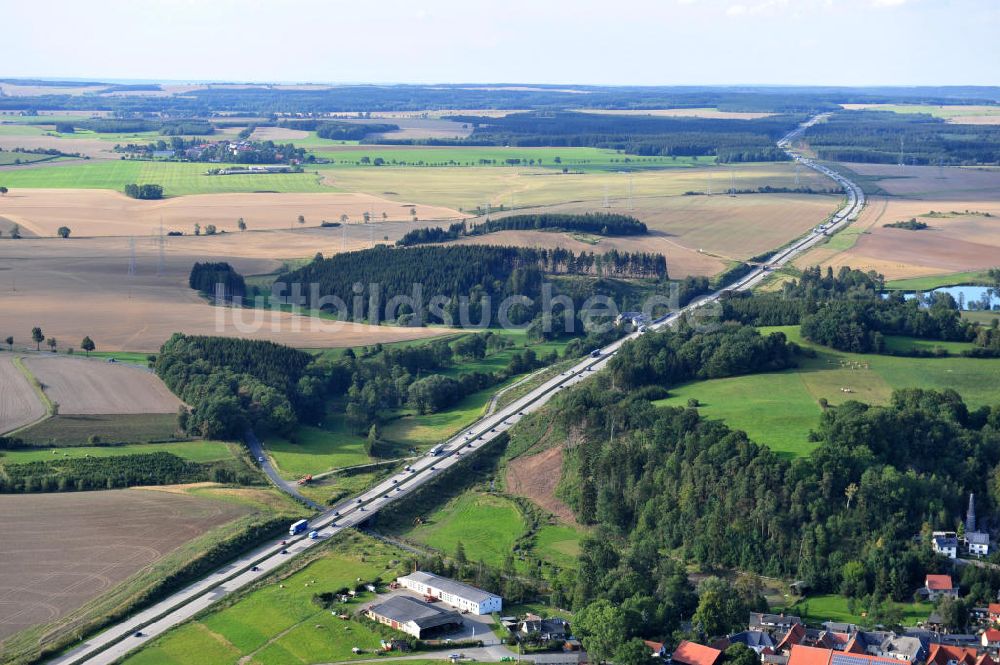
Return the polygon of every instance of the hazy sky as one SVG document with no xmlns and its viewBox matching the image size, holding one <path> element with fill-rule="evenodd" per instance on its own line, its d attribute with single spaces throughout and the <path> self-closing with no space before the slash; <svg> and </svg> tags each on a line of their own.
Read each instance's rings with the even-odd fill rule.
<svg viewBox="0 0 1000 665">
<path fill-rule="evenodd" d="M 816 84 L 847 85 L 1000 84 L 1000 0 L 349 0 L 46 0 L 40 3 L 0 0 L 4 28 L 0 48 L 0 77 L 21 76 L 180 80 L 363 82 L 516 82 L 667 85 L 674 84 Z"/>
</svg>

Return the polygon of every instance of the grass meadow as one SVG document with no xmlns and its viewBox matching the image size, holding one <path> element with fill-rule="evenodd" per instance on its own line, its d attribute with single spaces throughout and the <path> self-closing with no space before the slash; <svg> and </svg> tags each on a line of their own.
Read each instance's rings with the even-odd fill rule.
<svg viewBox="0 0 1000 665">
<path fill-rule="evenodd" d="M 997 403 L 996 387 L 1000 382 L 1000 359 L 979 359 L 956 357 L 932 358 L 914 358 L 844 353 L 813 344 L 802 339 L 796 326 L 761 329 L 764 333 L 780 330 L 792 340 L 817 351 L 817 359 L 801 359 L 799 368 L 785 371 L 688 383 L 671 390 L 671 397 L 655 402 L 660 405 L 683 406 L 692 398 L 700 402 L 699 410 L 708 418 L 724 420 L 731 427 L 746 431 L 752 440 L 767 445 L 778 453 L 794 457 L 808 455 L 818 444 L 808 441 L 809 432 L 817 426 L 821 414 L 820 399 L 825 398 L 834 406 L 850 399 L 875 404 L 886 404 L 895 389 L 914 387 L 940 390 L 955 389 L 971 408 Z M 941 346 L 952 353 L 968 346 L 960 343 L 938 343 L 894 337 L 889 340 L 890 348 L 930 348 Z"/>
<path fill-rule="evenodd" d="M 405 534 L 408 539 L 421 543 L 453 557 L 460 541 L 470 561 L 484 560 L 489 565 L 500 566 L 507 555 L 512 552 L 516 540 L 526 530 L 526 523 L 516 504 L 505 497 L 494 494 L 471 491 L 463 494 L 424 517 L 424 523 L 417 526 Z"/>
<path fill-rule="evenodd" d="M 252 590 L 192 621 L 175 628 L 124 661 L 131 665 L 165 665 L 189 663 L 193 654 L 198 654 L 198 662 L 207 665 L 248 661 L 259 665 L 330 662 L 370 658 L 379 648 L 380 634 L 361 621 L 339 619 L 336 615 L 340 611 L 354 615 L 373 596 L 366 594 L 332 612 L 311 602 L 314 594 L 355 586 L 358 580 L 389 579 L 404 572 L 392 563 L 402 558 L 402 554 L 393 548 L 353 532 L 337 537 L 316 559 L 290 574 L 286 572 L 270 576 Z M 353 654 L 352 647 L 363 649 L 367 653 Z"/>
<path fill-rule="evenodd" d="M 858 625 L 866 625 L 866 620 L 862 615 L 853 613 L 849 610 L 847 597 L 835 594 L 829 594 L 809 597 L 798 601 L 786 611 L 800 617 L 809 625 L 819 625 L 823 622 L 830 621 L 852 623 Z M 925 620 L 934 609 L 932 603 L 922 602 L 912 603 L 895 603 L 902 616 L 902 623 L 907 626 L 913 626 L 920 622 Z M 864 610 L 856 608 L 859 612 Z M 859 607 L 864 605 L 860 602 Z"/>
<path fill-rule="evenodd" d="M 134 444 L 110 446 L 76 446 L 68 448 L 50 449 L 46 448 L 13 450 L 0 452 L 0 463 L 24 463 L 38 461 L 48 461 L 60 458 L 108 457 L 159 452 L 167 452 L 196 463 L 206 463 L 231 459 L 234 455 L 229 444 L 219 441 L 185 441 L 182 442 Z"/>
</svg>

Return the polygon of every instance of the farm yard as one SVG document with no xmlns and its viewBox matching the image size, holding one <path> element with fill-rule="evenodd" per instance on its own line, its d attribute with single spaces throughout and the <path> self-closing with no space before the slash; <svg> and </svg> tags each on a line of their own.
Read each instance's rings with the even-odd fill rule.
<svg viewBox="0 0 1000 665">
<path fill-rule="evenodd" d="M 0 435 L 30 424 L 44 417 L 47 412 L 46 407 L 40 398 L 35 387 L 15 363 L 15 356 L 5 353 L 0 355 Z"/>
<path fill-rule="evenodd" d="M 110 364 L 102 361 L 40 355 L 25 357 L 24 364 L 41 384 L 50 400 L 59 404 L 59 412 L 63 414 L 121 414 L 176 413 L 181 403 L 166 387 L 158 377 L 147 371 L 120 364 Z"/>
<path fill-rule="evenodd" d="M 170 551 L 212 529 L 249 512 L 247 508 L 236 503 L 155 491 L 131 489 L 114 491 L 19 495 L 5 496 L 0 503 L 0 533 L 18 534 L 16 538 L 4 538 L 0 546 L 0 557 L 5 562 L 0 571 L 0 659 L 4 652 L 3 640 L 25 628 L 58 620 L 100 595 L 137 572 L 150 566 Z"/>
</svg>

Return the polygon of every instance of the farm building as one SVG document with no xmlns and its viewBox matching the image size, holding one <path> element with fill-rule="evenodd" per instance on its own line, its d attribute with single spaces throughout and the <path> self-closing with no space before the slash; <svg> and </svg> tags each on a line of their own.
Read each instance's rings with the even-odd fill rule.
<svg viewBox="0 0 1000 665">
<path fill-rule="evenodd" d="M 365 612 L 369 618 L 420 639 L 436 634 L 449 632 L 462 626 L 462 617 L 457 611 L 444 609 L 408 596 L 395 596 L 382 603 L 371 607 Z"/>
<path fill-rule="evenodd" d="M 463 583 L 422 571 L 417 571 L 409 575 L 398 577 L 397 581 L 402 587 L 426 596 L 436 598 L 456 608 L 479 615 L 502 611 L 502 598 L 498 596 Z"/>
</svg>

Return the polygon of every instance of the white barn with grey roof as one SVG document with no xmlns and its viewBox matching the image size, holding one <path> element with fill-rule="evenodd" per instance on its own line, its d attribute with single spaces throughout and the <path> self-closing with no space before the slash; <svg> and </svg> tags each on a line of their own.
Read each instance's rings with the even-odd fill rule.
<svg viewBox="0 0 1000 665">
<path fill-rule="evenodd" d="M 397 581 L 402 587 L 423 595 L 436 598 L 458 609 L 479 615 L 502 611 L 502 597 L 463 583 L 422 571 L 417 571 L 408 575 L 399 577 Z"/>
</svg>

